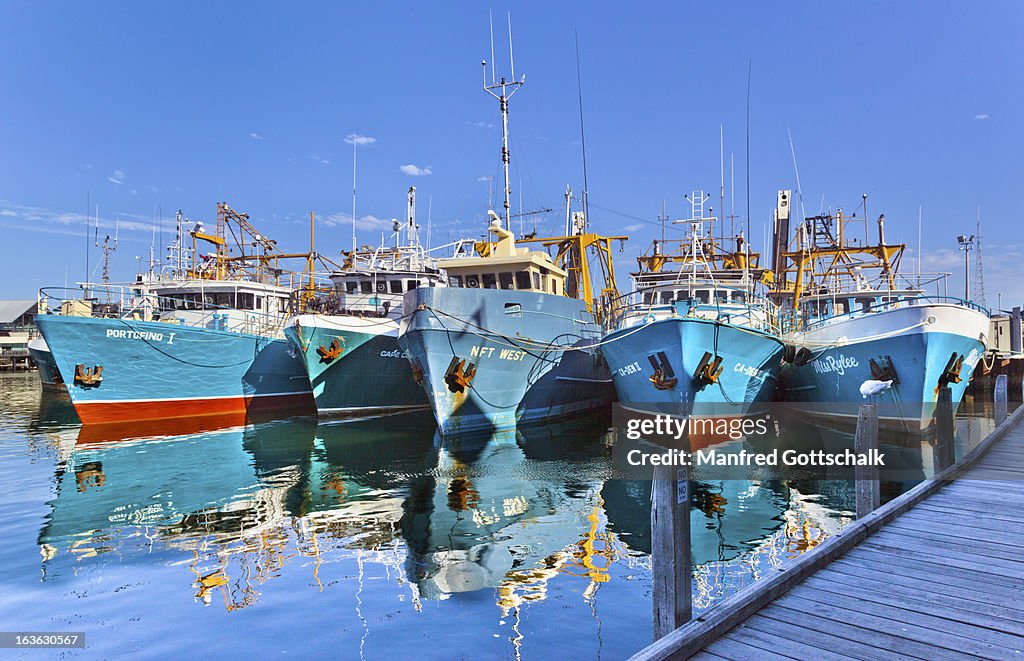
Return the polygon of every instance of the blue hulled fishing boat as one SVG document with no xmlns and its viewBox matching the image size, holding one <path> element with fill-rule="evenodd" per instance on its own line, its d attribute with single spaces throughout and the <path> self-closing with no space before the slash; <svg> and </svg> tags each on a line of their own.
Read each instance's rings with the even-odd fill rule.
<svg viewBox="0 0 1024 661">
<path fill-rule="evenodd" d="M 878 243 L 852 241 L 846 224 L 864 220 L 845 216 L 840 212 L 808 218 L 797 228 L 793 250 L 780 249 L 776 276 L 779 300 L 791 310 L 791 328 L 785 339 L 798 349 L 793 363 L 785 368 L 781 381 L 781 395 L 811 416 L 856 420 L 857 406 L 869 395 L 878 403 L 881 426 L 894 430 L 923 433 L 932 427 L 935 405 L 941 390 L 948 387 L 954 410 L 962 399 L 973 371 L 986 350 L 989 313 L 977 304 L 954 297 L 926 294 L 925 287 L 944 284 L 945 275 L 905 277 L 898 271 L 905 244 L 885 244 L 884 215 L 878 218 Z"/>
<path fill-rule="evenodd" d="M 691 218 L 676 222 L 689 224 L 689 237 L 679 241 L 655 241 L 651 249 L 639 258 L 640 271 L 632 273 L 635 289 L 614 319 L 601 347 L 610 365 L 620 403 L 631 409 L 707 415 L 742 416 L 770 399 L 775 390 L 778 372 L 785 354 L 785 345 L 778 335 L 776 306 L 754 290 L 762 274 L 757 253 L 750 252 L 742 234 L 730 239 L 714 237 L 714 216 L 704 215 L 705 192 L 696 191 L 690 195 Z M 727 239 L 734 243 L 729 251 L 722 247 Z"/>
<path fill-rule="evenodd" d="M 311 385 L 318 414 L 324 416 L 371 415 L 428 407 L 427 395 L 411 377 L 410 364 L 398 343 L 399 324 L 403 314 L 403 293 L 417 288 L 442 286 L 446 283 L 435 260 L 428 257 L 420 244 L 415 216 L 415 188 L 410 186 L 406 221 L 395 226 L 396 246 L 348 253 L 344 268 L 330 273 L 331 286 L 304 300 L 302 313 L 288 320 L 283 332 L 301 355 Z"/>
<path fill-rule="evenodd" d="M 613 283 L 609 238 L 588 232 L 584 192 L 584 212 L 571 212 L 571 190 L 566 192 L 566 236 L 529 239 L 558 251 L 554 260 L 548 253 L 517 246 L 511 227 L 507 116 L 509 99 L 523 83 L 504 79 L 487 86 L 485 68 L 485 89 L 500 101 L 503 122 L 504 218 L 489 210 L 489 231 L 496 239 L 476 242 L 474 255 L 439 260 L 448 277 L 448 287 L 418 288 L 406 293 L 398 342 L 412 363 L 414 376 L 424 387 L 442 433 L 506 428 L 524 421 L 571 415 L 607 404 L 613 395 L 607 364 L 598 349 L 601 333 L 599 303 L 591 289 L 587 250 L 596 251 L 608 282 Z M 614 290 L 614 283 L 599 294 L 607 299 Z"/>
<path fill-rule="evenodd" d="M 312 412 L 309 383 L 298 355 L 281 334 L 294 285 L 281 284 L 283 270 L 277 268 L 278 259 L 311 255 L 286 255 L 250 225 L 247 216 L 219 203 L 216 233 L 206 234 L 200 222 L 189 233 L 193 239 L 191 248 L 184 247 L 182 220 L 179 212 L 177 241 L 169 248 L 172 258 L 169 270 L 140 275 L 132 286 L 92 286 L 82 298 L 53 297 L 43 289 L 37 322 L 81 421 L 92 423 L 237 414 L 242 420 L 248 412 L 275 410 L 297 413 Z M 237 255 L 227 248 L 228 223 L 249 240 L 239 240 Z M 202 241 L 215 245 L 216 252 L 199 257 L 195 242 Z M 246 254 L 246 245 L 260 248 L 253 254 Z"/>
</svg>

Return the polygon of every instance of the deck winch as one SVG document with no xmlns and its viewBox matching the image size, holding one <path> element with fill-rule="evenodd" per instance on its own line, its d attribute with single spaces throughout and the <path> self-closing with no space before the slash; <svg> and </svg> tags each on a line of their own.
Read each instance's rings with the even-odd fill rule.
<svg viewBox="0 0 1024 661">
<path fill-rule="evenodd" d="M 672 388 L 676 385 L 678 381 L 667 357 L 664 352 L 659 352 L 655 355 L 649 355 L 648 359 L 655 373 L 648 378 L 657 390 L 667 390 Z"/>
<path fill-rule="evenodd" d="M 326 349 L 322 344 L 317 348 L 317 352 L 320 356 L 320 361 L 325 364 L 333 361 L 339 357 L 343 350 L 339 343 L 339 339 L 336 337 Z"/>
<path fill-rule="evenodd" d="M 98 386 L 102 381 L 103 365 L 97 365 L 90 369 L 85 367 L 84 364 L 76 364 L 75 371 L 74 382 L 83 386 Z"/>
<path fill-rule="evenodd" d="M 454 393 L 462 393 L 468 388 L 476 373 L 476 365 L 464 359 L 460 359 L 454 355 L 444 375 L 444 380 L 449 390 Z"/>
<path fill-rule="evenodd" d="M 701 388 L 709 384 L 717 383 L 719 377 L 723 371 L 722 362 L 723 360 L 721 356 L 714 355 L 709 352 L 705 352 L 700 361 L 694 373 L 693 380 L 697 388 Z"/>
</svg>

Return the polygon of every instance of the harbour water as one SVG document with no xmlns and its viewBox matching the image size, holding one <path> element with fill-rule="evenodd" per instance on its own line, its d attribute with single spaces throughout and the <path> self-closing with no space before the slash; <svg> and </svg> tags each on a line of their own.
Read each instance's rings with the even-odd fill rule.
<svg viewBox="0 0 1024 661">
<path fill-rule="evenodd" d="M 169 655 L 330 654 L 350 658 L 538 658 L 623 658 L 651 640 L 650 481 L 617 479 L 616 446 L 622 444 L 601 416 L 485 437 L 440 440 L 429 413 L 325 424 L 307 417 L 187 434 L 138 429 L 135 435 L 82 429 L 69 403 L 41 392 L 37 374 L 0 375 L 0 534 L 5 542 L 0 551 L 0 619 L 10 631 L 85 631 L 88 657 L 132 653 L 148 657 Z M 846 481 L 723 481 L 695 483 L 691 527 L 696 612 L 814 547 L 853 519 L 853 483 Z M 993 425 L 968 402 L 958 423 L 959 456 Z M 794 448 L 823 442 L 821 435 L 803 434 L 779 440 Z M 927 460 L 911 447 L 905 462 L 927 475 Z"/>
</svg>

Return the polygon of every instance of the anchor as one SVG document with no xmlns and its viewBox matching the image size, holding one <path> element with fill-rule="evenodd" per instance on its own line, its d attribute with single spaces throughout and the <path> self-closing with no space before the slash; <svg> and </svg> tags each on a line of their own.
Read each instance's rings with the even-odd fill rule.
<svg viewBox="0 0 1024 661">
<path fill-rule="evenodd" d="M 964 356 L 954 351 L 951 355 L 939 377 L 935 392 L 938 393 L 940 389 L 949 385 L 958 383 L 962 380 L 960 374 L 963 364 Z"/>
<path fill-rule="evenodd" d="M 328 348 L 324 348 L 322 345 L 317 348 L 317 352 L 321 358 L 321 362 L 326 364 L 331 362 L 340 356 L 343 351 L 339 344 L 338 338 L 336 336 Z"/>
<path fill-rule="evenodd" d="M 648 359 L 655 373 L 649 379 L 653 386 L 659 390 L 668 390 L 674 387 L 678 381 L 667 357 L 664 352 L 657 352 L 657 358 L 653 355 L 649 355 Z"/>
<path fill-rule="evenodd" d="M 873 358 L 869 360 L 869 366 L 873 379 L 880 381 L 892 381 L 892 385 L 898 385 L 900 381 L 891 357 L 887 355 L 883 357 L 880 357 L 878 362 Z"/>
<path fill-rule="evenodd" d="M 705 352 L 694 373 L 694 381 L 700 389 L 706 385 L 716 383 L 723 370 L 721 364 L 723 359 L 719 356 L 715 356 L 709 352 Z"/>
<path fill-rule="evenodd" d="M 84 364 L 76 364 L 75 371 L 74 382 L 86 387 L 91 386 L 98 386 L 102 381 L 103 366 L 99 365 L 95 366 L 91 369 L 85 367 Z"/>
<path fill-rule="evenodd" d="M 413 380 L 417 385 L 422 386 L 423 381 L 424 377 L 424 371 L 421 364 L 417 359 L 413 358 L 411 362 L 412 374 Z"/>
<path fill-rule="evenodd" d="M 461 360 L 454 355 L 445 374 L 444 380 L 449 390 L 454 393 L 463 393 L 469 386 L 476 373 L 476 365 L 465 360 Z"/>
</svg>

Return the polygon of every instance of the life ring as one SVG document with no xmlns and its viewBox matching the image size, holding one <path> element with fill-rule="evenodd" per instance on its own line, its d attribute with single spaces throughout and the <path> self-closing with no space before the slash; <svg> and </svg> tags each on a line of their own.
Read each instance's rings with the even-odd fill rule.
<svg viewBox="0 0 1024 661">
<path fill-rule="evenodd" d="M 387 288 L 385 283 L 378 283 L 377 286 L 377 292 L 384 293 L 385 293 Z"/>
</svg>

